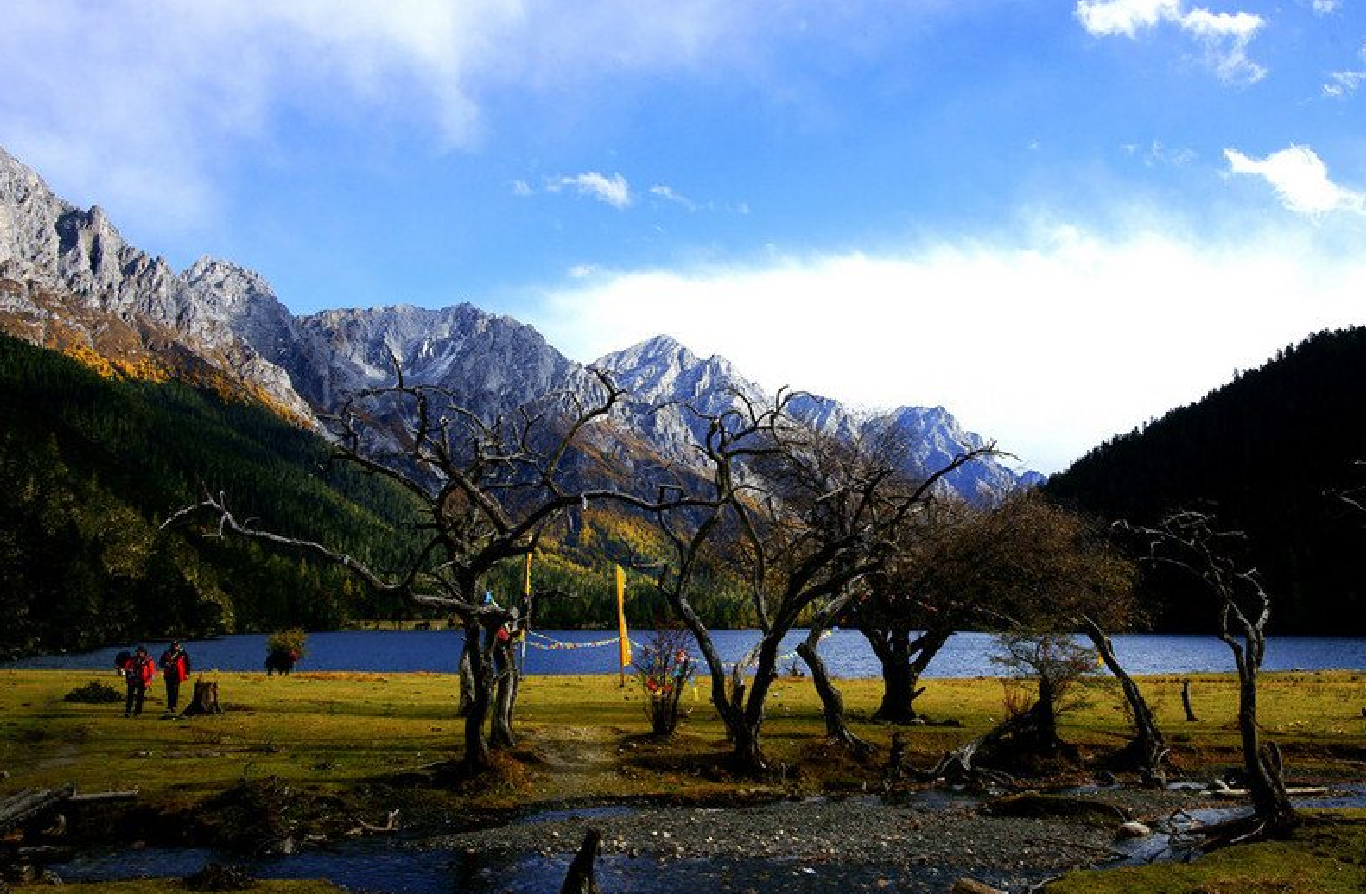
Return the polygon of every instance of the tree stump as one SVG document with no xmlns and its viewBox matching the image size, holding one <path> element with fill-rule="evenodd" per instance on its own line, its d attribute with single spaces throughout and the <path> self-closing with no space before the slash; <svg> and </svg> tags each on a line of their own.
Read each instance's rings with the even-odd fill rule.
<svg viewBox="0 0 1366 894">
<path fill-rule="evenodd" d="M 1190 680 L 1185 678 L 1182 682 L 1182 701 L 1185 712 L 1187 722 L 1197 722 L 1198 719 L 1193 710 L 1190 692 Z"/>
<path fill-rule="evenodd" d="M 564 882 L 560 890 L 560 894 L 601 894 L 595 879 L 595 861 L 600 847 L 601 835 L 597 829 L 590 829 L 587 833 L 581 847 L 571 863 Z"/>
<path fill-rule="evenodd" d="M 903 778 L 905 770 L 904 766 L 907 749 L 906 737 L 902 731 L 898 730 L 893 733 L 890 753 L 886 773 L 887 782 L 898 782 Z"/>
<path fill-rule="evenodd" d="M 191 716 L 223 713 L 219 700 L 218 681 L 206 681 L 201 678 L 195 681 L 193 698 L 183 711 L 181 716 Z"/>
</svg>

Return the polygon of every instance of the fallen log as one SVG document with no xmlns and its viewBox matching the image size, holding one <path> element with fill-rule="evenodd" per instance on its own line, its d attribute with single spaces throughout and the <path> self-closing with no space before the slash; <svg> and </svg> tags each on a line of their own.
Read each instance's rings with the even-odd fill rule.
<svg viewBox="0 0 1366 894">
<path fill-rule="evenodd" d="M 1284 790 L 1288 796 L 1310 797 L 1326 795 L 1329 791 L 1327 787 L 1288 787 Z M 1219 798 L 1241 798 L 1250 796 L 1250 790 L 1243 788 L 1224 788 L 1210 791 L 1211 796 Z"/>
<path fill-rule="evenodd" d="M 140 795 L 139 789 L 135 788 L 128 790 L 114 790 L 99 792 L 74 792 L 67 800 L 71 803 L 85 803 L 136 800 Z"/>
<path fill-rule="evenodd" d="M 24 789 L 0 802 L 0 835 L 40 818 L 46 813 L 55 809 L 69 799 L 75 791 L 75 785 L 68 785 L 60 789 Z"/>
<path fill-rule="evenodd" d="M 359 821 L 359 825 L 345 832 L 348 837 L 356 837 L 366 834 L 394 832 L 398 830 L 397 821 L 400 809 L 393 809 L 388 812 L 385 825 L 377 825 L 368 823 L 363 820 Z"/>
</svg>

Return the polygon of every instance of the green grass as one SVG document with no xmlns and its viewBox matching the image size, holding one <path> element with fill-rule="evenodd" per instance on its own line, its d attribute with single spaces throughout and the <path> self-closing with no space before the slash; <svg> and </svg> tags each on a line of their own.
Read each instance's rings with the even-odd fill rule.
<svg viewBox="0 0 1366 894">
<path fill-rule="evenodd" d="M 97 678 L 119 686 L 113 675 L 64 671 L 0 671 L 0 766 L 10 772 L 7 788 L 75 783 L 84 790 L 138 786 L 147 797 L 183 802 L 242 779 L 273 775 L 341 788 L 406 767 L 458 757 L 463 726 L 456 714 L 457 681 L 453 675 L 310 673 L 268 677 L 258 673 L 217 673 L 225 715 L 188 720 L 160 721 L 161 691 L 155 685 L 142 718 L 123 719 L 121 706 L 64 702 L 62 695 Z M 1292 774 L 1366 779 L 1366 676 L 1341 672 L 1267 674 L 1261 687 L 1260 714 L 1266 735 L 1281 744 Z M 594 730 L 611 752 L 620 741 L 649 732 L 640 694 L 633 680 L 622 690 L 613 676 L 530 677 L 523 686 L 516 722 L 525 754 L 554 746 L 567 729 Z M 1177 765 L 1190 773 L 1239 763 L 1235 683 L 1231 677 L 1199 676 L 1192 683 L 1198 723 L 1183 720 L 1178 677 L 1151 677 L 1141 681 L 1172 744 Z M 1002 716 L 1002 683 L 990 678 L 929 680 L 918 705 L 931 720 L 961 723 L 910 728 L 911 762 L 927 762 L 989 727 Z M 764 730 L 766 751 L 775 760 L 799 767 L 824 736 L 819 702 L 809 679 L 784 677 L 774 685 Z M 1111 687 L 1097 686 L 1089 695 L 1090 705 L 1063 716 L 1062 736 L 1093 755 L 1119 746 L 1128 736 L 1125 716 Z M 693 711 L 668 751 L 703 760 L 725 755 L 725 733 L 709 703 L 707 685 L 700 684 L 682 702 Z M 893 729 L 868 721 L 881 691 L 878 680 L 841 680 L 854 732 L 884 749 Z M 583 796 L 617 793 L 619 781 L 578 779 L 575 784 L 605 784 L 605 792 L 582 791 Z M 631 794 L 649 794 L 642 783 Z"/>
<path fill-rule="evenodd" d="M 120 689 L 120 679 L 94 672 L 0 670 L 0 768 L 8 772 L 0 792 L 73 783 L 85 791 L 139 787 L 142 803 L 163 808 L 185 807 L 218 793 L 240 780 L 274 775 L 321 791 L 356 792 L 401 770 L 459 757 L 463 726 L 456 714 L 458 680 L 451 674 L 298 673 L 287 677 L 217 672 L 225 715 L 160 721 L 162 689 L 153 686 L 144 717 L 123 719 L 121 705 L 65 702 L 63 695 L 98 678 Z M 516 728 L 521 742 L 511 758 L 501 758 L 489 785 L 446 791 L 423 789 L 423 798 L 449 809 L 524 807 L 574 800 L 646 797 L 710 798 L 873 786 L 879 782 L 893 728 L 868 720 L 880 697 L 879 680 L 840 680 L 854 732 L 879 748 L 865 765 L 836 754 L 825 743 L 819 702 L 809 678 L 782 677 L 774 684 L 764 731 L 766 754 L 794 769 L 783 784 L 736 780 L 720 770 L 727 752 L 725 733 L 709 704 L 709 686 L 700 683 L 682 702 L 692 712 L 672 740 L 653 741 L 635 682 L 622 689 L 615 676 L 530 677 L 521 689 Z M 1230 849 L 1192 864 L 1069 875 L 1049 891 L 1333 894 L 1365 890 L 1366 816 L 1322 812 L 1290 841 Z M 1281 744 L 1291 776 L 1366 780 L 1366 676 L 1358 672 L 1265 674 L 1260 695 L 1261 718 L 1268 737 Z M 1182 769 L 1195 776 L 1241 763 L 1236 725 L 1236 683 L 1231 677 L 1204 675 L 1191 678 L 1198 723 L 1185 722 L 1180 699 L 1181 677 L 1165 676 L 1141 679 Z M 932 721 L 958 723 L 907 728 L 912 763 L 922 767 L 1002 718 L 1004 686 L 998 678 L 932 679 L 917 705 Z M 1061 735 L 1093 756 L 1115 748 L 1127 739 L 1127 723 L 1113 687 L 1097 684 L 1088 691 L 1088 705 L 1064 715 Z M 151 881 L 81 886 L 89 894 L 183 890 L 173 882 Z M 326 883 L 270 882 L 256 890 L 289 894 L 332 891 Z"/>
<path fill-rule="evenodd" d="M 1361 811 L 1313 811 L 1306 814 L 1305 823 L 1290 840 L 1262 842 L 1217 851 L 1189 864 L 1167 863 L 1151 866 L 1068 873 L 1067 877 L 1047 885 L 1046 894 L 1359 894 L 1366 889 L 1366 815 Z"/>
</svg>

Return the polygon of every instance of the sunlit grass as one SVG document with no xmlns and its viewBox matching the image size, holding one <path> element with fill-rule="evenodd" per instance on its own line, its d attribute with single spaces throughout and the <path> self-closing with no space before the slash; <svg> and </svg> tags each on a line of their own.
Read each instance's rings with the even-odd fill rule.
<svg viewBox="0 0 1366 894">
<path fill-rule="evenodd" d="M 7 787 L 75 784 L 85 790 L 139 787 L 146 795 L 175 801 L 218 790 L 240 779 L 275 775 L 330 786 L 347 786 L 407 768 L 460 757 L 463 722 L 456 714 L 459 681 L 451 674 L 303 673 L 285 677 L 248 673 L 218 673 L 224 715 L 186 720 L 160 720 L 161 692 L 154 688 L 142 718 L 124 719 L 121 704 L 95 705 L 64 702 L 63 694 L 98 677 L 118 689 L 122 681 L 86 671 L 0 671 L 0 765 L 10 773 Z M 1366 778 L 1366 676 L 1347 672 L 1267 674 L 1262 681 L 1260 704 L 1262 727 L 1286 752 L 1291 771 Z M 634 680 L 621 689 L 616 676 L 541 676 L 524 681 L 516 722 L 524 756 L 549 746 L 570 730 L 593 730 L 610 753 L 621 740 L 646 735 L 649 727 Z M 1189 771 L 1237 763 L 1236 682 L 1228 676 L 1202 675 L 1190 679 L 1198 723 L 1184 720 L 1178 676 L 1149 677 L 1140 681 L 1173 745 L 1177 765 Z M 998 678 L 929 679 L 917 706 L 933 723 L 907 729 L 913 762 L 928 762 L 1002 719 L 1004 686 Z M 764 729 L 766 751 L 776 761 L 797 766 L 824 731 L 818 699 L 809 679 L 783 676 L 774 685 Z M 1127 721 L 1113 686 L 1097 683 L 1086 691 L 1086 705 L 1063 716 L 1062 735 L 1092 754 L 1117 747 L 1128 738 Z M 691 711 L 672 750 L 719 758 L 725 754 L 725 731 L 710 706 L 707 682 L 701 680 L 682 702 Z M 881 692 L 878 679 L 840 680 L 854 733 L 885 749 L 894 728 L 869 721 Z M 651 780 L 632 781 L 632 793 L 646 794 Z M 593 785 L 606 780 L 579 779 L 564 783 Z"/>
<path fill-rule="evenodd" d="M 1366 889 L 1366 818 L 1361 812 L 1315 811 L 1307 815 L 1305 824 L 1290 840 L 1264 842 L 1218 851 L 1190 864 L 1171 863 L 1142 867 L 1071 873 L 1046 887 L 1047 894 L 1358 894 Z"/>
</svg>

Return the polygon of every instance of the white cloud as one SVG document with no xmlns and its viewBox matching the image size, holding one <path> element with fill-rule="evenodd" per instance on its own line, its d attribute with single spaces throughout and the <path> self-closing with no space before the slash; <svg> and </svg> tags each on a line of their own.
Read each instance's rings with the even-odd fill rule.
<svg viewBox="0 0 1366 894">
<path fill-rule="evenodd" d="M 1203 8 L 1184 10 L 1184 0 L 1079 0 L 1074 12 L 1084 28 L 1093 35 L 1137 37 L 1139 32 L 1155 28 L 1164 23 L 1173 24 L 1199 42 L 1203 47 L 1209 63 L 1221 80 L 1231 83 L 1252 84 L 1266 77 L 1266 68 L 1248 57 L 1247 50 L 1251 41 L 1266 23 L 1261 16 L 1247 12 L 1215 13 Z"/>
<path fill-rule="evenodd" d="M 283 116 L 346 121 L 371 129 L 418 126 L 438 148 L 474 147 L 485 136 L 484 97 L 510 84 L 538 88 L 596 77 L 700 66 L 748 65 L 763 17 L 747 5 L 715 0 L 583 0 L 569 5 L 552 0 L 409 0 L 396 4 L 315 0 L 195 0 L 187 3 L 170 0 L 6 0 L 0 38 L 0 131 L 8 150 L 45 173 L 63 193 L 117 206 L 119 220 L 192 225 L 213 211 L 221 162 L 240 152 L 275 153 L 274 123 Z"/>
<path fill-rule="evenodd" d="M 1259 15 L 1242 12 L 1231 14 L 1223 13 L 1215 14 L 1202 9 L 1195 9 L 1181 19 L 1181 27 L 1203 42 L 1207 56 L 1219 77 L 1226 82 L 1248 84 L 1264 79 L 1267 69 L 1247 57 L 1247 47 L 1252 39 L 1265 23 Z"/>
<path fill-rule="evenodd" d="M 1034 468 L 1054 472 L 1102 440 L 1193 400 L 1315 330 L 1359 322 L 1366 277 L 1364 254 L 1321 251 L 1296 234 L 1239 232 L 1225 245 L 1206 245 L 1171 222 L 1161 222 L 1124 239 L 1104 239 L 1076 227 L 1042 228 L 1034 239 L 925 245 L 898 256 L 847 255 L 801 259 L 781 258 L 748 266 L 686 271 L 603 272 L 549 295 L 530 321 L 569 354 L 584 362 L 664 331 L 703 354 L 720 353 L 770 389 L 785 384 L 826 394 L 863 407 L 943 404 L 968 428 L 996 438 Z"/>
<path fill-rule="evenodd" d="M 1315 13 L 1322 15 L 1330 14 L 1337 11 L 1341 5 L 1341 0 L 1312 0 L 1312 8 Z"/>
<path fill-rule="evenodd" d="M 1160 167 L 1165 166 L 1186 167 L 1194 163 L 1198 154 L 1190 148 L 1172 148 L 1157 140 L 1153 140 L 1147 147 L 1132 143 L 1120 147 L 1129 155 L 1141 159 L 1145 167 Z"/>
<path fill-rule="evenodd" d="M 1366 197 L 1336 184 L 1329 179 L 1326 165 L 1309 146 L 1292 145 L 1259 160 L 1251 158 L 1236 150 L 1226 148 L 1225 156 L 1229 162 L 1231 173 L 1255 175 L 1264 178 L 1275 190 L 1286 208 L 1297 213 L 1316 216 L 1339 210 L 1360 213 L 1366 212 Z"/>
<path fill-rule="evenodd" d="M 632 204 L 633 198 L 628 181 L 619 172 L 609 176 L 596 172 L 587 172 L 574 175 L 566 175 L 547 179 L 546 188 L 552 192 L 559 192 L 567 188 L 575 190 L 579 195 L 590 197 L 619 209 L 624 209 Z"/>
<path fill-rule="evenodd" d="M 691 211 L 696 211 L 698 207 L 695 202 L 666 185 L 655 185 L 650 188 L 650 194 L 660 198 L 678 204 Z"/>
<path fill-rule="evenodd" d="M 1121 35 L 1135 37 L 1138 31 L 1154 27 L 1164 21 L 1180 21 L 1182 0 L 1081 0 L 1076 7 L 1076 14 L 1088 32 L 1098 36 Z"/>
<path fill-rule="evenodd" d="M 1334 98 L 1344 98 L 1355 93 L 1366 78 L 1366 71 L 1342 71 L 1330 73 L 1328 82 L 1323 85 L 1323 95 Z"/>
</svg>

